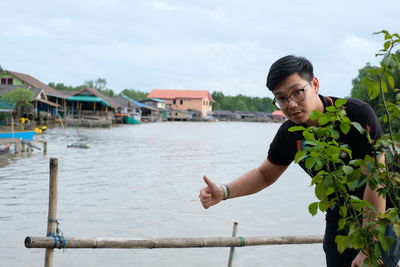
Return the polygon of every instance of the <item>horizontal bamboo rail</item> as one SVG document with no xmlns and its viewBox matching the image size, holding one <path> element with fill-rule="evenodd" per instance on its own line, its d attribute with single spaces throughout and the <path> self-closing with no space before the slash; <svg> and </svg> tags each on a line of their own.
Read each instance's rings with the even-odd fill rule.
<svg viewBox="0 0 400 267">
<path fill-rule="evenodd" d="M 199 238 L 164 238 L 150 239 L 106 238 L 90 238 L 86 239 L 78 238 L 65 238 L 66 243 L 60 242 L 55 242 L 54 237 L 34 237 L 28 236 L 25 240 L 25 247 L 30 248 L 93 248 L 91 249 L 99 248 L 112 249 L 110 248 L 127 249 L 133 249 L 146 248 L 150 249 L 157 248 L 193 248 L 216 247 L 236 247 L 247 246 L 270 245 L 304 244 L 322 243 L 322 236 L 281 236 L 273 237 L 269 236 L 259 237 L 221 237 Z"/>
</svg>

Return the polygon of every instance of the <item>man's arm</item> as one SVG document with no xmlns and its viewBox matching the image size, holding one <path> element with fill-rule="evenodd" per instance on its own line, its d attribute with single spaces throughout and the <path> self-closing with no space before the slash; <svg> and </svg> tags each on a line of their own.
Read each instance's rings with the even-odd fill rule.
<svg viewBox="0 0 400 267">
<path fill-rule="evenodd" d="M 386 199 L 379 195 L 377 191 L 372 189 L 371 188 L 367 182 L 367 184 L 365 188 L 363 196 L 363 200 L 367 201 L 375 207 L 378 213 L 384 213 L 386 209 Z M 353 261 L 351 267 L 358 267 L 363 265 L 364 261 L 367 256 L 366 256 L 361 250 Z M 385 161 L 383 153 L 379 158 L 378 161 L 379 163 L 383 163 L 383 165 Z M 366 224 L 369 220 L 369 216 L 365 216 L 363 220 L 363 224 Z M 364 210 L 365 215 L 367 215 L 371 213 L 371 211 L 367 209 Z M 365 170 L 362 172 L 367 174 Z"/>
<path fill-rule="evenodd" d="M 287 168 L 289 166 L 282 166 L 274 164 L 267 159 L 259 167 L 251 170 L 228 184 L 229 190 L 230 191 L 229 198 L 244 196 L 256 193 L 260 191 L 274 183 Z M 204 208 L 208 208 L 219 203 L 224 197 L 224 191 L 223 187 L 217 185 L 210 180 L 206 177 L 204 177 L 204 181 L 206 182 L 207 186 L 200 190 L 199 198 Z"/>
</svg>

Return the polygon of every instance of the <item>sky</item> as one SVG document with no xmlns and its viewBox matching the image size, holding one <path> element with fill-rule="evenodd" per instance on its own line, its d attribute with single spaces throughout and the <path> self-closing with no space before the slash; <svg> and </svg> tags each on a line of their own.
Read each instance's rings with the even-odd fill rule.
<svg viewBox="0 0 400 267">
<path fill-rule="evenodd" d="M 353 80 L 368 61 L 375 66 L 380 60 L 374 56 L 381 48 L 383 38 L 372 33 L 385 29 L 393 33 L 400 33 L 400 0 L 375 1 L 365 0 L 307 1 L 271 0 L 203 0 L 199 1 L 157 0 L 83 0 L 77 1 L 43 0 L 39 1 L 21 0 L 2 0 L 2 8 L 0 38 L 0 65 L 4 69 L 28 74 L 45 83 L 54 82 L 74 86 L 82 85 L 85 81 L 103 78 L 107 80 L 107 87 L 118 93 L 125 89 L 132 89 L 149 92 L 153 89 L 180 89 L 220 91 L 227 95 L 243 94 L 248 96 L 273 97 L 266 87 L 265 82 L 270 65 L 280 57 L 290 54 L 307 57 L 313 64 L 315 76 L 319 78 L 321 94 L 342 97 L 350 95 Z"/>
</svg>

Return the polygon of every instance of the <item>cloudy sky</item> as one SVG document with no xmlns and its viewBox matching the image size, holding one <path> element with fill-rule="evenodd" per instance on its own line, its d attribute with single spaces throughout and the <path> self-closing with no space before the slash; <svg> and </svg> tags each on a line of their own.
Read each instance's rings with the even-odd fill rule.
<svg viewBox="0 0 400 267">
<path fill-rule="evenodd" d="M 35 1 L 3 0 L 1 4 L 0 65 L 5 69 L 29 74 L 46 83 L 57 82 L 75 86 L 100 77 L 107 79 L 107 87 L 119 92 L 124 89 L 134 89 L 148 92 L 152 89 L 184 89 L 221 91 L 228 95 L 273 96 L 265 88 L 265 78 L 271 64 L 280 57 L 289 54 L 304 56 L 313 62 L 316 76 L 320 79 L 322 94 L 348 97 L 351 89 L 351 80 L 357 76 L 358 70 L 368 62 L 374 64 L 378 62 L 374 55 L 381 47 L 382 37 L 371 34 L 382 29 L 400 33 L 400 0 L 375 1 L 365 0 L 307 1 L 281 0 L 277 1 L 261 0 L 201 0 L 197 1 L 159 0 L 87 0 L 73 1 L 47 0 Z"/>
</svg>

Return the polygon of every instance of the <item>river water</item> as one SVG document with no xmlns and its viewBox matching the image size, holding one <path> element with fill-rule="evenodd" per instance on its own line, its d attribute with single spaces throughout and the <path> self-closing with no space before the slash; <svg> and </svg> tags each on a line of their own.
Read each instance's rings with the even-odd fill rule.
<svg viewBox="0 0 400 267">
<path fill-rule="evenodd" d="M 307 207 L 315 198 L 307 176 L 297 165 L 292 165 L 275 184 L 258 194 L 242 198 L 229 200 L 207 210 L 203 209 L 198 199 L 198 191 L 203 186 L 202 176 L 206 175 L 217 183 L 226 183 L 260 164 L 266 156 L 271 141 L 279 126 L 274 123 L 217 122 L 167 122 L 114 127 L 110 129 L 52 128 L 45 135 L 35 137 L 49 142 L 47 156 L 36 150 L 31 156 L 8 160 L 8 164 L 0 168 L 0 267 L 43 266 L 45 249 L 28 249 L 24 247 L 24 237 L 29 236 L 45 236 L 48 204 L 49 158 L 59 158 L 59 176 L 58 220 L 65 236 L 84 238 L 99 237 L 134 238 L 189 237 L 231 237 L 233 221 L 239 221 L 238 236 L 321 235 L 324 229 L 324 221 L 322 213 L 314 217 L 308 214 Z M 54 259 L 55 266 L 227 266 L 229 248 L 191 248 L 187 249 L 81 249 L 55 250 Z M 234 266 L 325 266 L 322 244 L 309 245 L 263 246 L 236 248 Z M 91 149 L 67 148 L 67 144 L 78 141 L 90 143 Z"/>
</svg>

